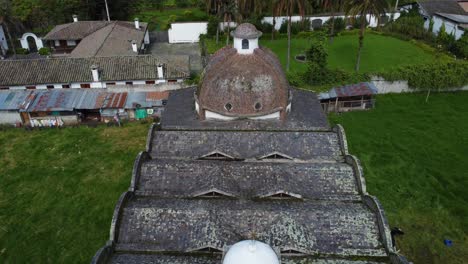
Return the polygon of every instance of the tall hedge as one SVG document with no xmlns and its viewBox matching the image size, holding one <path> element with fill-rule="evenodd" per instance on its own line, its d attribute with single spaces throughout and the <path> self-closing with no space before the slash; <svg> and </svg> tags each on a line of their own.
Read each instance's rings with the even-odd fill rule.
<svg viewBox="0 0 468 264">
<path fill-rule="evenodd" d="M 408 80 L 408 84 L 410 88 L 422 90 L 429 90 L 433 89 L 442 90 L 460 87 L 468 85 L 468 61 L 462 60 L 451 62 L 436 62 L 432 64 L 420 65 L 415 65 L 400 67 L 390 71 L 380 73 L 380 75 L 389 81 Z"/>
</svg>

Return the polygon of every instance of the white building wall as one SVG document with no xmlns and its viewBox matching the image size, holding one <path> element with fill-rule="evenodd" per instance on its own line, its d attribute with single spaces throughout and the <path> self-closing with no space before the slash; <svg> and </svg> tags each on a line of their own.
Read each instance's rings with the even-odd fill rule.
<svg viewBox="0 0 468 264">
<path fill-rule="evenodd" d="M 206 110 L 205 113 L 205 118 L 208 120 L 226 120 L 224 121 L 234 120 L 237 118 L 235 117 L 230 117 L 222 115 Z"/>
<path fill-rule="evenodd" d="M 257 120 L 263 120 L 276 119 L 280 119 L 280 111 L 276 112 L 274 112 L 274 113 L 262 116 L 255 117 L 251 117 L 248 119 Z"/>
<path fill-rule="evenodd" d="M 144 44 L 148 44 L 146 45 L 150 44 L 150 42 L 149 31 L 146 31 L 144 38 Z"/>
<path fill-rule="evenodd" d="M 168 31 L 169 39 L 169 43 L 191 43 L 198 42 L 200 34 L 207 34 L 207 28 L 208 22 L 197 22 L 195 23 L 171 23 L 171 27 Z"/>
<path fill-rule="evenodd" d="M 288 22 L 288 17 L 286 16 L 278 16 L 280 17 L 275 17 L 276 24 L 275 25 L 275 29 L 278 30 L 280 29 L 282 24 Z M 305 19 L 309 19 L 311 21 L 316 19 L 320 19 L 321 20 L 323 25 L 327 21 L 332 18 L 330 17 L 332 16 L 306 16 Z M 366 18 L 369 23 L 368 27 L 377 27 L 377 20 L 374 16 L 366 15 Z M 267 23 L 273 25 L 273 17 L 265 17 L 262 19 L 262 23 Z M 397 13 L 386 13 L 386 14 L 390 19 L 393 14 L 394 19 L 398 19 L 401 15 L 398 11 Z M 302 20 L 302 16 L 292 16 L 291 18 L 291 22 L 298 22 Z M 340 18 L 344 19 L 347 18 L 343 15 L 339 16 L 335 16 L 335 18 Z"/>
<path fill-rule="evenodd" d="M 464 31 L 458 28 L 457 24 L 451 21 L 445 19 L 438 16 L 433 16 L 432 18 L 434 22 L 432 32 L 437 35 L 438 35 L 443 24 L 445 24 L 445 32 L 454 36 L 457 41 L 463 35 Z M 429 18 L 425 23 L 425 28 L 429 30 Z"/>
<path fill-rule="evenodd" d="M 19 112 L 15 111 L 0 111 L 0 124 L 11 124 L 22 123 L 21 117 Z"/>
<path fill-rule="evenodd" d="M 105 88 L 105 83 L 101 82 L 93 82 L 90 84 L 91 88 Z"/>
<path fill-rule="evenodd" d="M 251 54 L 253 53 L 255 49 L 259 47 L 258 42 L 258 38 L 256 39 L 248 39 L 249 43 L 249 48 L 247 49 L 242 49 L 242 43 L 243 39 L 238 38 L 234 38 L 234 46 L 239 54 Z"/>
<path fill-rule="evenodd" d="M 80 83 L 72 83 L 70 86 L 70 88 L 81 88 Z"/>
<path fill-rule="evenodd" d="M 25 33 L 25 35 L 24 33 L 20 39 L 19 38 L 22 48 L 30 50 L 29 44 L 27 40 L 27 38 L 31 37 L 34 39 L 36 46 L 38 50 L 42 48 L 43 48 L 43 44 L 42 40 L 35 35 L 36 34 L 30 33 Z"/>
<path fill-rule="evenodd" d="M 67 40 L 67 46 L 76 46 L 76 41 L 74 40 Z"/>
<path fill-rule="evenodd" d="M 231 30 L 237 27 L 237 23 L 235 22 L 221 22 L 220 21 L 219 26 L 220 31 L 224 31 L 228 29 L 228 25 L 231 29 Z"/>
<path fill-rule="evenodd" d="M 8 46 L 8 45 L 5 33 L 2 25 L 0 25 L 0 44 L 5 51 L 9 49 Z"/>
</svg>

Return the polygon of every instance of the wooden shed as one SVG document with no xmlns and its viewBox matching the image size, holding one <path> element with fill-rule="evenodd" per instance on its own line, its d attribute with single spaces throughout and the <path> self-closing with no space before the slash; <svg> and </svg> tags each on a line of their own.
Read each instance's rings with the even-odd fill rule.
<svg viewBox="0 0 468 264">
<path fill-rule="evenodd" d="M 331 112 L 343 112 L 361 110 L 365 110 L 373 108 L 375 103 L 374 95 L 377 94 L 377 89 L 372 83 L 366 82 L 361 83 L 332 88 L 329 92 L 325 93 L 320 93 L 319 96 L 322 108 L 326 113 Z"/>
</svg>

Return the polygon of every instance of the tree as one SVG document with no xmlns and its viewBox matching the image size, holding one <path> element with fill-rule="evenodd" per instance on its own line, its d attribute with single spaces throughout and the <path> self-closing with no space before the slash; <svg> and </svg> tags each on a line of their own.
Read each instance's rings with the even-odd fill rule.
<svg viewBox="0 0 468 264">
<path fill-rule="evenodd" d="M 335 32 L 334 33 L 335 27 L 335 13 L 336 11 L 340 11 L 341 7 L 343 6 L 344 0 L 320 0 L 320 4 L 325 10 L 329 10 L 331 12 L 330 17 L 330 19 L 331 23 L 329 23 L 330 29 L 329 28 L 330 36 L 329 34 L 330 43 L 334 42 L 333 41 L 334 36 Z"/>
<path fill-rule="evenodd" d="M 15 45 L 14 40 L 11 35 L 10 31 L 8 27 L 8 24 L 12 23 L 13 18 L 11 14 L 12 12 L 11 8 L 11 4 L 9 0 L 0 0 L 0 23 L 3 18 L 3 20 L 4 28 L 9 40 L 11 45 L 10 46 L 15 56 L 16 56 L 16 49 Z"/>
<path fill-rule="evenodd" d="M 288 38 L 287 61 L 287 71 L 289 71 L 290 67 L 291 42 L 291 18 L 293 11 L 297 11 L 302 18 L 305 14 L 310 8 L 309 4 L 307 0 L 279 0 L 277 12 L 279 13 L 276 15 L 281 15 L 282 12 L 286 12 L 286 13 L 288 17 L 288 25 L 287 30 Z"/>
<path fill-rule="evenodd" d="M 388 4 L 386 0 L 347 0 L 345 3 L 345 7 L 346 15 L 350 15 L 354 20 L 359 19 L 360 23 L 359 40 L 359 44 L 355 70 L 359 71 L 362 50 L 365 30 L 367 22 L 366 17 L 368 15 L 377 19 L 377 23 L 379 25 L 380 15 L 385 13 L 385 9 L 387 8 Z"/>
</svg>

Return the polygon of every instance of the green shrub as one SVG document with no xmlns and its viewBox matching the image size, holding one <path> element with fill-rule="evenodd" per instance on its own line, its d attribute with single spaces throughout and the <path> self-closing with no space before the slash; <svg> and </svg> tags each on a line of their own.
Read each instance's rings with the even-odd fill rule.
<svg viewBox="0 0 468 264">
<path fill-rule="evenodd" d="M 16 51 L 16 54 L 22 55 L 29 54 L 29 50 L 24 48 L 18 48 L 14 51 Z"/>
<path fill-rule="evenodd" d="M 188 0 L 175 0 L 175 3 L 177 7 L 184 8 L 189 6 L 190 4 Z"/>
<path fill-rule="evenodd" d="M 340 17 L 335 17 L 334 20 L 334 27 L 333 25 L 334 31 L 334 35 L 335 35 L 341 32 L 346 29 L 346 24 L 344 19 Z M 324 23 L 324 27 L 327 28 L 327 29 L 330 35 L 332 21 L 330 18 L 328 21 Z"/>
<path fill-rule="evenodd" d="M 435 89 L 446 89 L 460 87 L 468 84 L 468 62 L 466 61 L 440 62 L 438 61 L 431 64 L 419 65 L 413 65 L 401 67 L 385 72 L 378 74 L 390 81 L 403 80 L 408 80 L 408 84 L 411 88 L 420 90 Z"/>
<path fill-rule="evenodd" d="M 303 78 L 307 84 L 316 86 L 328 84 L 331 85 L 341 85 L 360 82 L 369 80 L 371 78 L 366 74 L 350 73 L 340 69 L 329 69 L 327 65 L 328 52 L 325 46 L 326 36 L 323 32 L 319 32 L 313 40 L 311 46 L 306 52 L 307 64 L 307 69 Z"/>
<path fill-rule="evenodd" d="M 434 35 L 431 31 L 427 31 L 424 27 L 424 20 L 420 14 L 416 13 L 410 13 L 408 14 L 404 14 L 396 20 L 386 24 L 382 29 L 384 32 L 393 34 L 398 35 L 406 39 L 414 38 L 415 39 L 422 40 L 432 43 L 434 40 Z"/>
<path fill-rule="evenodd" d="M 459 58 L 466 59 L 468 58 L 468 33 L 464 33 L 464 35 L 458 40 L 457 40 L 451 48 L 450 51 Z"/>
<path fill-rule="evenodd" d="M 43 56 L 46 56 L 51 54 L 51 52 L 50 48 L 46 47 L 42 47 L 44 48 L 39 49 L 38 53 Z"/>
<path fill-rule="evenodd" d="M 446 31 L 445 23 L 442 23 L 442 25 L 439 30 L 438 34 L 436 38 L 436 42 L 440 45 L 442 45 L 445 49 L 450 50 L 455 43 L 455 38 L 452 34 L 448 34 Z"/>
<path fill-rule="evenodd" d="M 291 34 L 294 35 L 295 35 L 302 31 L 310 31 L 310 29 L 311 23 L 309 19 L 304 19 L 304 20 L 296 22 L 292 22 L 291 25 Z M 287 33 L 287 25 L 288 27 L 287 19 L 281 26 L 279 32 L 284 34 Z"/>
<path fill-rule="evenodd" d="M 217 31 L 218 27 L 220 21 L 219 20 L 216 16 L 210 16 L 208 20 L 207 31 L 207 35 L 210 36 L 215 36 Z"/>
</svg>

